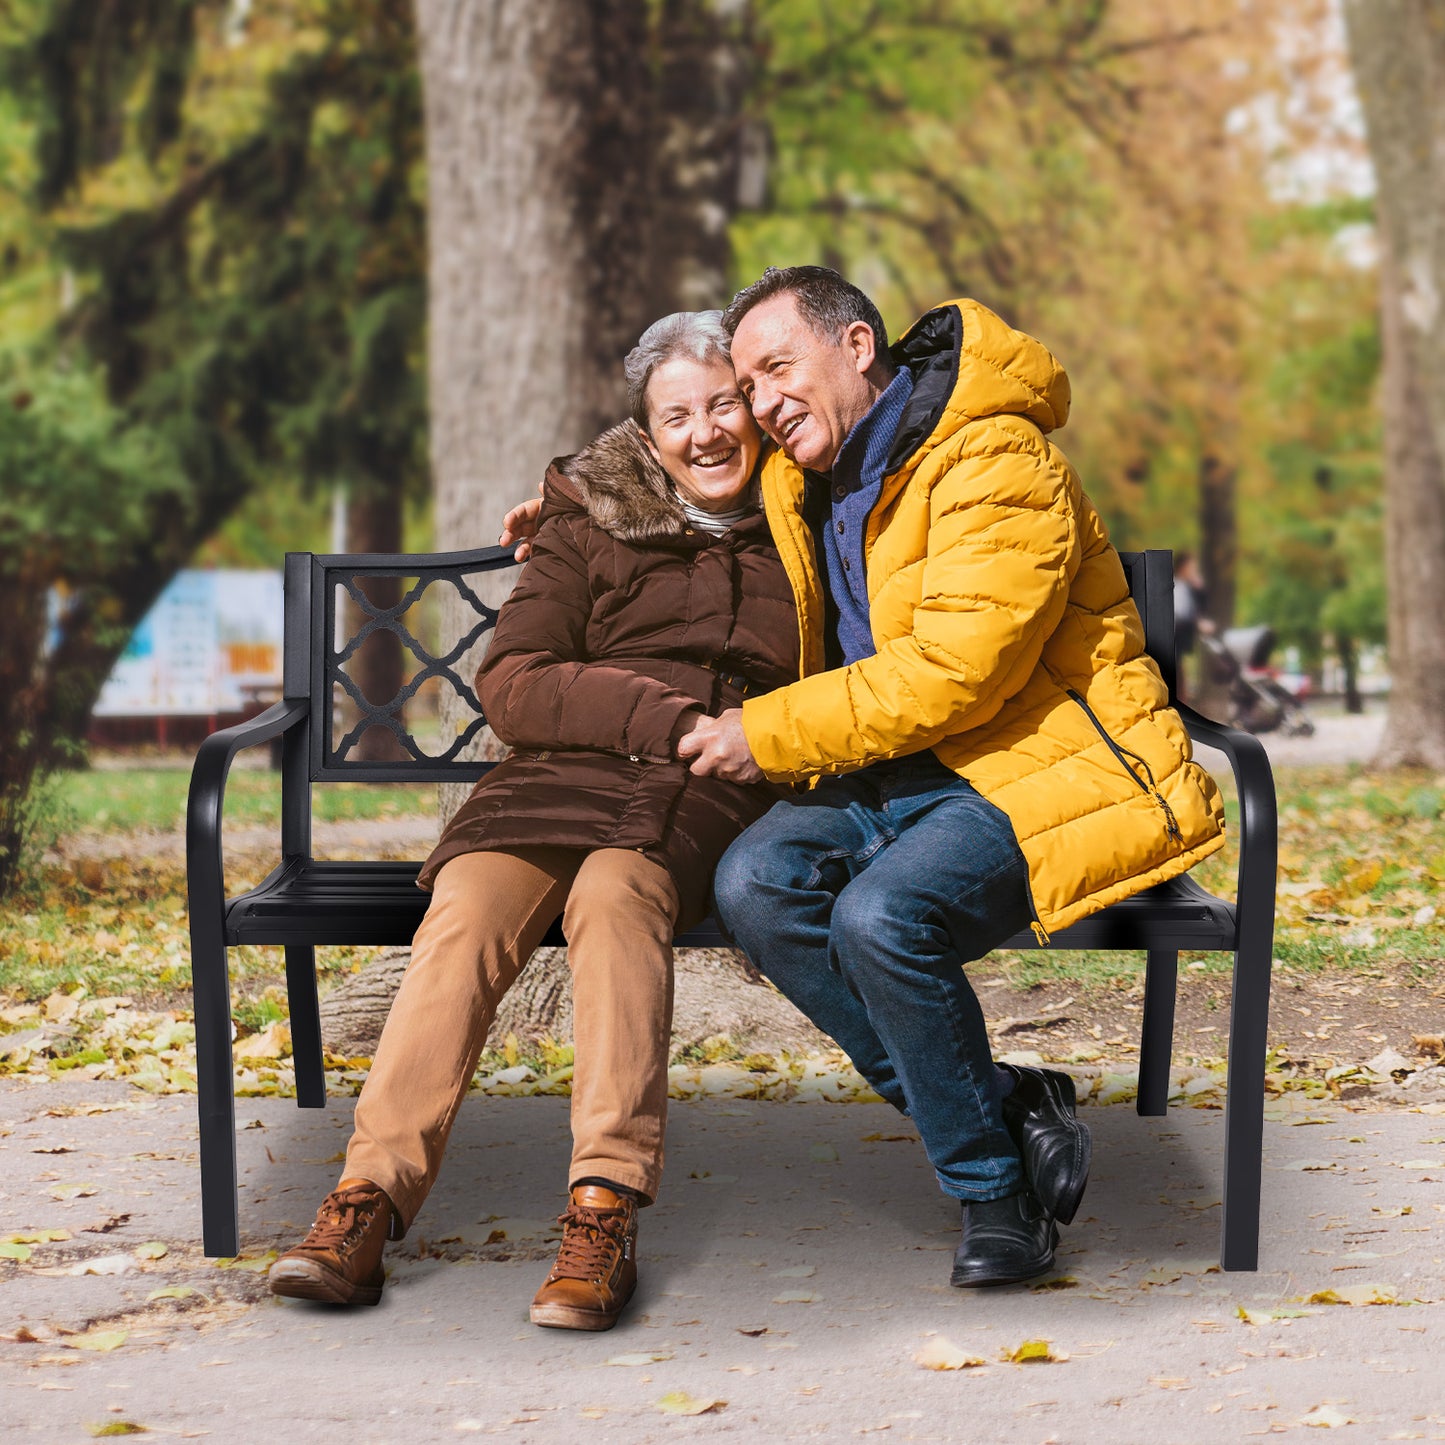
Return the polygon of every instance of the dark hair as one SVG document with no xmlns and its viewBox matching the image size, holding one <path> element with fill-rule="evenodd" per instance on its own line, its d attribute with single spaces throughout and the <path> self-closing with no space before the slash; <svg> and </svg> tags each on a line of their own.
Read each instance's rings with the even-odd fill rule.
<svg viewBox="0 0 1445 1445">
<path fill-rule="evenodd" d="M 739 291 L 722 314 L 722 325 L 730 336 L 734 335 L 743 317 L 759 304 L 782 294 L 792 294 L 799 314 L 821 339 L 837 343 L 847 325 L 861 321 L 872 329 L 877 353 L 886 365 L 888 344 L 886 329 L 876 306 L 866 294 L 831 268 L 812 265 L 782 267 L 768 267 L 760 279 Z"/>
</svg>

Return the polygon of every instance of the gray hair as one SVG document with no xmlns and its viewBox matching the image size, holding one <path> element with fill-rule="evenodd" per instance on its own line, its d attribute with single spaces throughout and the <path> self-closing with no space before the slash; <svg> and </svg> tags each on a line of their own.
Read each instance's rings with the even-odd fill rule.
<svg viewBox="0 0 1445 1445">
<path fill-rule="evenodd" d="M 648 431 L 647 388 L 657 367 L 680 357 L 700 362 L 719 359 L 731 366 L 730 335 L 722 326 L 720 310 L 671 313 L 650 325 L 624 360 L 624 368 L 631 417 L 644 431 Z"/>
</svg>

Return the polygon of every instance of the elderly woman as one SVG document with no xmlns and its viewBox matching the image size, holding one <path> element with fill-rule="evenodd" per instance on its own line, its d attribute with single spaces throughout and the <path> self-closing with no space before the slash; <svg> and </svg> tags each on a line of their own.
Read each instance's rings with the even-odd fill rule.
<svg viewBox="0 0 1445 1445">
<path fill-rule="evenodd" d="M 675 744 L 700 721 L 797 677 L 798 635 L 792 593 L 758 504 L 753 476 L 761 438 L 737 388 L 718 312 L 678 313 L 652 325 L 625 362 L 632 418 L 549 470 L 531 561 L 501 614 L 476 686 L 489 722 L 514 753 L 482 780 L 449 825 L 418 879 L 434 893 L 358 1103 L 341 1183 L 324 1201 L 305 1240 L 276 1261 L 268 1277 L 274 1294 L 346 1304 L 375 1304 L 381 1296 L 383 1242 L 404 1236 L 436 1178 L 449 1132 L 499 1002 L 560 912 L 574 987 L 573 1149 L 559 1255 L 530 1307 L 534 1324 L 584 1330 L 610 1329 L 636 1286 L 636 1210 L 655 1199 L 662 1170 L 675 930 L 704 914 L 712 872 L 727 844 L 775 801 L 772 788 L 695 775 L 676 759 Z"/>
</svg>

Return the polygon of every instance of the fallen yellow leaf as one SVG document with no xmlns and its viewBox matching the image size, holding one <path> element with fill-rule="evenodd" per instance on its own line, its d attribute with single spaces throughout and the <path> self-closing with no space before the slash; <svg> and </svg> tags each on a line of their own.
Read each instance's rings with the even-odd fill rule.
<svg viewBox="0 0 1445 1445">
<path fill-rule="evenodd" d="M 110 1352 L 122 1346 L 128 1337 L 128 1332 L 119 1330 L 98 1330 L 66 1338 L 60 1342 L 66 1347 L 79 1350 L 97 1352 Z"/>
<path fill-rule="evenodd" d="M 1305 1298 L 1304 1304 L 1361 1306 L 1378 1305 L 1403 1305 L 1411 1302 L 1400 1300 L 1394 1287 L 1387 1285 L 1363 1284 L 1336 1289 L 1328 1288 L 1316 1291 Z"/>
<path fill-rule="evenodd" d="M 684 1391 L 673 1391 L 662 1396 L 655 1403 L 655 1407 L 662 1413 L 681 1416 L 695 1416 L 707 1413 L 719 1412 L 726 1408 L 727 1402 L 717 1398 L 702 1398 L 692 1397 Z"/>
<path fill-rule="evenodd" d="M 278 1251 L 272 1250 L 258 1257 L 237 1256 L 215 1260 L 215 1267 L 222 1269 L 237 1269 L 257 1273 L 267 1271 L 278 1257 Z"/>
<path fill-rule="evenodd" d="M 1053 1350 L 1049 1341 L 1040 1339 L 1034 1339 L 1025 1341 L 1012 1351 L 1005 1349 L 1001 1354 L 1001 1358 L 1008 1362 L 1021 1364 L 1026 1363 L 1061 1362 L 1068 1360 L 1067 1354 Z"/>
<path fill-rule="evenodd" d="M 986 1364 L 985 1359 L 967 1353 L 951 1341 L 941 1336 L 934 1336 L 914 1356 L 914 1363 L 928 1370 L 945 1371 L 980 1367 Z"/>
<path fill-rule="evenodd" d="M 279 1059 L 291 1052 L 291 1038 L 289 1025 L 277 1019 L 258 1033 L 237 1041 L 234 1047 L 235 1058 L 257 1060 Z"/>
</svg>

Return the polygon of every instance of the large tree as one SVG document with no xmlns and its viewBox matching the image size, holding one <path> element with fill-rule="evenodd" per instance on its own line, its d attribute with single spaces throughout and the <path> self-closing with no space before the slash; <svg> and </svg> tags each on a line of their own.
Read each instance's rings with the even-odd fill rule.
<svg viewBox="0 0 1445 1445">
<path fill-rule="evenodd" d="M 1391 697 L 1387 728 L 1377 762 L 1388 765 L 1417 765 L 1445 770 L 1445 10 L 1427 0 L 1346 0 L 1345 13 L 1356 82 L 1362 103 L 1376 180 L 1383 352 L 1382 399 L 1385 427 L 1386 526 Z"/>
</svg>

